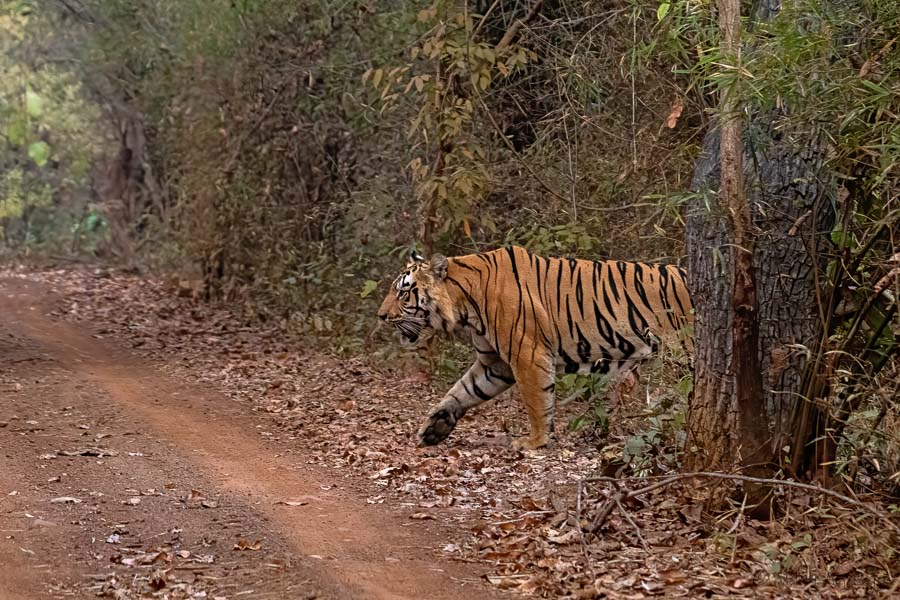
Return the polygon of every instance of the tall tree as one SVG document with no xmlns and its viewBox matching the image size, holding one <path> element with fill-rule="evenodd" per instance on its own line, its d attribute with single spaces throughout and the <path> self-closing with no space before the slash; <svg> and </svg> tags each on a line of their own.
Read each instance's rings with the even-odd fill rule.
<svg viewBox="0 0 900 600">
<path fill-rule="evenodd" d="M 717 6 L 722 30 L 720 70 L 714 75 L 723 89 L 716 131 L 708 133 L 694 176 L 695 199 L 689 205 L 686 219 L 690 277 L 697 310 L 697 351 L 694 395 L 690 408 L 688 468 L 725 468 L 762 464 L 772 459 L 797 476 L 829 479 L 843 430 L 851 413 L 864 403 L 860 388 L 872 383 L 897 350 L 896 299 L 877 283 L 891 280 L 897 210 L 896 164 L 887 149 L 898 130 L 896 122 L 883 117 L 898 105 L 890 76 L 900 66 L 900 54 L 892 50 L 900 23 L 884 19 L 878 7 L 839 2 L 800 2 L 782 10 L 778 0 L 761 0 L 754 15 L 764 33 L 745 42 L 743 62 L 739 46 L 730 45 L 727 24 L 737 3 L 721 0 Z M 743 86 L 743 125 L 736 122 L 736 107 L 728 98 Z M 753 315 L 757 315 L 758 339 L 754 342 Z M 734 192 L 735 186 L 747 195 L 742 203 Z M 736 131 L 741 131 L 742 149 L 736 143 Z"/>
<path fill-rule="evenodd" d="M 699 189 L 710 181 L 703 168 L 717 160 L 718 202 L 692 207 L 688 221 L 689 269 L 697 313 L 696 331 L 697 345 L 695 384 L 690 410 L 690 443 L 695 449 L 689 456 L 689 466 L 696 468 L 732 468 L 736 463 L 757 468 L 768 462 L 770 457 L 763 390 L 760 377 L 759 338 L 759 316 L 753 260 L 755 237 L 744 181 L 743 123 L 740 97 L 741 45 L 740 1 L 720 0 L 717 4 L 723 72 L 719 74 L 720 92 L 717 135 L 708 136 L 706 152 L 694 181 Z"/>
</svg>

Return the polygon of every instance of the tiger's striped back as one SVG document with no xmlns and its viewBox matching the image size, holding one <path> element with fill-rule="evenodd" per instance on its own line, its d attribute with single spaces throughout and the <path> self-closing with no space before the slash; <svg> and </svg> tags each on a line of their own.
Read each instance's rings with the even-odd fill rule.
<svg viewBox="0 0 900 600">
<path fill-rule="evenodd" d="M 519 354 L 533 352 L 536 345 L 544 345 L 555 353 L 555 361 L 566 372 L 590 370 L 603 372 L 611 361 L 641 360 L 652 354 L 660 341 L 673 342 L 693 319 L 691 302 L 683 270 L 673 265 L 539 257 L 517 246 L 485 253 L 451 258 L 447 281 L 457 288 L 474 313 L 483 317 L 487 337 L 498 352 L 511 364 Z"/>
</svg>

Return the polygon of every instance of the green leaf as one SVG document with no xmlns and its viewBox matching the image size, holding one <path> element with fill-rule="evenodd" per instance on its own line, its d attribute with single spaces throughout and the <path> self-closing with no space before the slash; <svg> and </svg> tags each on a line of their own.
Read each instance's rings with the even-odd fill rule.
<svg viewBox="0 0 900 600">
<path fill-rule="evenodd" d="M 693 382 L 692 377 L 687 376 L 681 379 L 675 386 L 675 391 L 680 395 L 684 397 L 688 397 L 693 388 Z"/>
<path fill-rule="evenodd" d="M 28 127 L 26 118 L 21 115 L 17 115 L 15 118 L 11 119 L 6 129 L 6 134 L 11 143 L 17 146 L 22 146 L 26 143 L 28 135 Z"/>
<path fill-rule="evenodd" d="M 25 93 L 25 103 L 27 114 L 34 118 L 40 117 L 43 112 L 43 98 L 36 93 L 32 89 L 27 89 Z"/>
<path fill-rule="evenodd" d="M 50 156 L 50 147 L 46 142 L 38 141 L 29 145 L 28 150 L 28 155 L 40 168 L 46 165 Z"/>
<path fill-rule="evenodd" d="M 626 440 L 624 449 L 626 456 L 633 457 L 639 457 L 642 453 L 646 445 L 646 443 L 643 437 L 639 435 L 630 437 Z"/>
<path fill-rule="evenodd" d="M 92 212 L 85 218 L 84 227 L 89 231 L 93 231 L 96 226 L 102 222 L 102 216 L 96 213 Z"/>
<path fill-rule="evenodd" d="M 811 534 L 807 533 L 800 538 L 791 543 L 791 547 L 795 550 L 801 550 L 810 547 L 812 542 L 812 538 Z"/>
<path fill-rule="evenodd" d="M 364 283 L 364 287 L 360 293 L 360 298 L 365 298 L 372 294 L 372 292 L 376 290 L 378 285 L 378 282 L 372 280 L 368 280 Z"/>
<path fill-rule="evenodd" d="M 662 21 L 669 12 L 671 6 L 669 2 L 664 2 L 659 5 L 657 12 L 658 21 Z"/>
</svg>

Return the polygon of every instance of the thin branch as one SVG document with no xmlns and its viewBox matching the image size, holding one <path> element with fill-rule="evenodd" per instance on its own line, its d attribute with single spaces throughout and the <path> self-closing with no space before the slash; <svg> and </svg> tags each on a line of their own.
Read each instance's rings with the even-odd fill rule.
<svg viewBox="0 0 900 600">
<path fill-rule="evenodd" d="M 818 486 L 795 481 L 754 477 L 745 475 L 716 472 L 687 472 L 670 476 L 639 489 L 628 491 L 623 498 L 632 498 L 686 479 L 703 478 L 735 481 L 772 486 L 783 486 L 801 489 L 833 498 L 845 504 L 859 509 L 884 521 L 896 532 L 900 535 L 900 527 L 888 516 L 856 499 L 832 490 Z M 623 480 L 612 477 L 599 476 L 583 479 L 587 482 L 603 482 L 619 484 Z"/>
<path fill-rule="evenodd" d="M 627 520 L 634 530 L 636 535 L 642 546 L 645 550 L 649 550 L 649 547 L 646 541 L 642 536 L 640 528 L 630 515 L 625 509 L 618 495 L 613 498 L 622 516 Z"/>
<path fill-rule="evenodd" d="M 498 134 L 512 152 L 513 158 L 524 168 L 525 168 L 535 181 L 547 192 L 564 203 L 568 203 L 569 199 L 563 196 L 554 190 L 537 174 L 529 163 L 521 158 L 512 143 L 507 137 L 500 126 L 495 119 L 480 93 L 476 91 L 478 100 Z"/>
<path fill-rule="evenodd" d="M 576 524 L 577 530 L 586 567 L 593 579 L 595 575 L 587 545 L 581 521 L 582 515 L 582 496 L 584 484 L 584 481 L 579 481 L 578 484 L 576 508 Z"/>
<path fill-rule="evenodd" d="M 488 9 L 482 16 L 479 22 L 473 31 L 471 37 L 474 39 L 478 35 L 485 24 L 488 18 L 499 4 L 501 0 L 495 0 L 492 4 Z"/>
<path fill-rule="evenodd" d="M 606 502 L 595 518 L 589 530 L 590 533 L 596 533 L 603 525 L 617 503 L 616 500 L 620 500 L 623 492 L 616 492 L 614 496 L 608 498 Z M 587 479 L 583 481 L 592 481 L 592 479 Z"/>
<path fill-rule="evenodd" d="M 516 20 L 513 24 L 506 32 L 495 48 L 495 52 L 499 53 L 507 48 L 511 43 L 522 27 L 533 19 L 540 10 L 543 4 L 543 0 L 537 0 L 527 15 L 522 19 Z"/>
</svg>

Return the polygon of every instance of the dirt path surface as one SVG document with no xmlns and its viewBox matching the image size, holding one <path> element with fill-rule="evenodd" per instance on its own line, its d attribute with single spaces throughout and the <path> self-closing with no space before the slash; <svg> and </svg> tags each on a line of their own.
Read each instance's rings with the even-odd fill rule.
<svg viewBox="0 0 900 600">
<path fill-rule="evenodd" d="M 685 407 L 673 366 L 644 370 L 639 393 L 598 416 L 596 402 L 579 399 L 585 390 L 561 391 L 557 414 L 560 426 L 550 447 L 524 454 L 510 449 L 510 438 L 524 434 L 527 420 L 513 393 L 483 404 L 466 416 L 445 444 L 418 449 L 412 441 L 422 415 L 445 393 L 454 369 L 428 379 L 386 338 L 342 343 L 339 326 L 300 337 L 285 320 L 263 319 L 240 304 L 204 302 L 173 277 L 144 277 L 105 266 L 0 267 L 0 599 L 63 598 L 391 598 L 493 598 L 515 594 L 548 598 L 638 600 L 645 598 L 894 598 L 900 585 L 894 524 L 801 490 L 783 489 L 784 518 L 766 523 L 743 518 L 741 505 L 710 513 L 690 480 L 664 485 L 610 510 L 614 491 L 646 485 L 649 477 L 669 477 L 677 462 L 680 411 Z M 616 475 L 615 482 L 594 478 L 597 474 Z"/>
<path fill-rule="evenodd" d="M 336 473 L 310 463 L 286 445 L 257 435 L 266 418 L 211 388 L 159 372 L 132 354 L 75 325 L 49 318 L 48 290 L 32 282 L 6 279 L 0 281 L 0 525 L 0 596 L 6 598 L 90 597 L 97 593 L 124 598 L 166 593 L 166 597 L 250 598 L 488 598 L 496 593 L 479 581 L 480 571 L 473 565 L 433 558 L 445 534 L 434 522 L 412 521 L 391 511 L 388 504 L 370 504 Z"/>
</svg>

